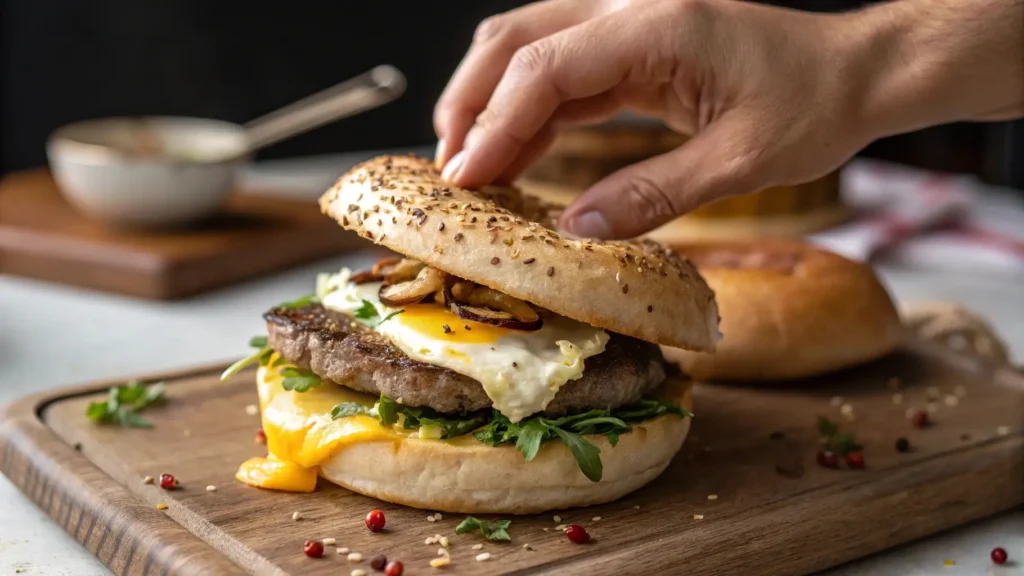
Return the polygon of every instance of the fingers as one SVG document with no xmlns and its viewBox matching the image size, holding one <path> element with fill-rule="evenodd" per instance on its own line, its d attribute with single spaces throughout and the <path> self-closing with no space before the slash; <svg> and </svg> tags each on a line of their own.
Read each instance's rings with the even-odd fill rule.
<svg viewBox="0 0 1024 576">
<path fill-rule="evenodd" d="M 477 29 L 471 47 L 439 99 L 434 111 L 434 127 L 440 140 L 435 161 L 441 166 L 445 165 L 455 153 L 462 149 L 465 137 L 479 114 L 483 111 L 513 56 L 518 49 L 539 39 L 583 21 L 591 15 L 591 8 L 579 0 L 549 0 L 528 5 L 522 8 L 485 19 Z"/>
<path fill-rule="evenodd" d="M 628 10 L 596 18 L 533 43 L 517 51 L 484 110 L 467 136 L 464 150 L 444 169 L 445 178 L 467 188 L 488 184 L 507 170 L 541 129 L 549 124 L 557 110 L 566 102 L 595 97 L 611 90 L 626 79 L 640 75 L 647 81 L 662 74 L 668 80 L 673 66 L 667 50 L 658 44 L 665 35 L 640 33 L 652 24 L 650 12 L 639 14 Z"/>
<path fill-rule="evenodd" d="M 756 138 L 747 138 L 748 124 L 738 115 L 724 117 L 678 149 L 619 170 L 593 186 L 570 205 L 560 218 L 559 227 L 573 236 L 609 239 L 632 238 L 646 233 L 671 220 L 711 201 L 728 196 L 753 192 L 771 185 L 763 160 L 757 152 Z"/>
</svg>

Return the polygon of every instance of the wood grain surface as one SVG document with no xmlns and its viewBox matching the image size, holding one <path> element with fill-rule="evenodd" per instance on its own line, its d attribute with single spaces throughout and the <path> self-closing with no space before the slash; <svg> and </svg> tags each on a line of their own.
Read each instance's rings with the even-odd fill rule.
<svg viewBox="0 0 1024 576">
<path fill-rule="evenodd" d="M 460 515 L 427 522 L 427 512 L 375 501 L 322 482 L 314 494 L 291 494 L 248 488 L 232 478 L 239 462 L 265 451 L 252 440 L 261 420 L 245 411 L 257 401 L 251 370 L 221 384 L 217 378 L 220 367 L 145 377 L 168 382 L 167 402 L 147 412 L 156 428 L 148 430 L 91 425 L 83 416 L 84 407 L 111 382 L 29 398 L 9 407 L 0 417 L 0 469 L 46 512 L 118 574 L 347 574 L 358 567 L 373 575 L 367 560 L 378 552 L 405 563 L 406 574 L 802 574 L 830 567 L 1018 505 L 1024 500 L 1024 378 L 921 343 L 912 349 L 855 370 L 783 388 L 696 385 L 694 427 L 683 450 L 664 474 L 641 491 L 608 505 L 560 512 L 561 522 L 585 524 L 595 541 L 583 546 L 568 542 L 551 515 L 512 517 L 512 543 L 485 543 L 478 535 L 454 535 Z M 818 414 L 829 416 L 865 444 L 866 470 L 820 469 L 814 462 L 819 439 L 814 426 Z M 309 559 L 302 554 L 303 540 L 329 537 L 365 557 L 355 564 L 329 546 L 323 559 Z M 908 406 L 923 407 L 936 392 L 939 397 L 932 427 L 913 429 L 904 416 Z M 435 533 L 450 536 L 452 564 L 438 571 L 427 566 L 439 548 L 423 541 Z M 363 516 L 375 507 L 387 514 L 387 530 L 373 534 L 363 526 Z M 175 474 L 182 487 L 167 492 L 142 480 L 165 472 Z M 853 407 L 855 420 L 847 422 L 830 400 L 838 395 Z M 893 444 L 900 436 L 910 439 L 912 451 L 898 454 Z M 893 403 L 892 379 L 899 380 L 903 403 Z M 492 559 L 479 563 L 474 556 L 486 550 Z M 947 395 L 959 398 L 955 407 L 945 404 Z"/>
<path fill-rule="evenodd" d="M 200 225 L 176 231 L 142 232 L 110 229 L 78 213 L 63 199 L 49 171 L 34 170 L 6 175 L 0 183 L 0 272 L 148 299 L 177 299 L 339 253 L 365 243 L 322 215 L 314 202 L 302 202 L 262 196 L 233 194 L 220 215 Z"/>
</svg>

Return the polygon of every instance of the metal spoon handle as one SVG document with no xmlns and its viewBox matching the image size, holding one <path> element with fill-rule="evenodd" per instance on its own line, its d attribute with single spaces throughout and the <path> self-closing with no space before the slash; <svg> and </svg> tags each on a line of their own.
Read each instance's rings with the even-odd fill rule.
<svg viewBox="0 0 1024 576">
<path fill-rule="evenodd" d="M 245 126 L 250 142 L 250 152 L 334 121 L 373 109 L 395 100 L 403 94 L 406 84 L 405 76 L 392 65 L 380 65 L 369 71 L 249 122 Z"/>
</svg>

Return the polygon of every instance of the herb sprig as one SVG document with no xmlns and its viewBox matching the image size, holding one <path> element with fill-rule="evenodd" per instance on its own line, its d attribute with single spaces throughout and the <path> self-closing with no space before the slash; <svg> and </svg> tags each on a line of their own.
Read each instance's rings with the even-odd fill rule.
<svg viewBox="0 0 1024 576">
<path fill-rule="evenodd" d="M 840 433 L 838 425 L 825 417 L 819 415 L 817 423 L 817 429 L 820 435 L 824 438 L 825 444 L 825 449 L 834 453 L 840 457 L 845 457 L 848 453 L 863 450 L 863 447 L 855 441 L 852 434 L 848 433 Z"/>
<path fill-rule="evenodd" d="M 253 336 L 249 342 L 249 347 L 256 349 L 251 354 L 237 361 L 226 369 L 220 377 L 221 381 L 225 381 L 245 368 L 250 365 L 257 362 L 262 366 L 267 365 L 274 351 L 268 345 L 267 336 Z"/>
<path fill-rule="evenodd" d="M 391 312 L 378 321 L 373 320 L 379 317 L 379 313 L 375 305 L 370 301 L 363 299 L 360 307 L 354 311 L 353 316 L 357 319 L 365 321 L 364 323 L 374 328 L 378 327 L 385 322 L 395 316 L 404 312 L 404 309 Z"/>
<path fill-rule="evenodd" d="M 142 417 L 139 413 L 161 400 L 165 391 L 165 384 L 160 382 L 147 386 L 137 381 L 131 381 L 124 385 L 111 387 L 107 399 L 90 403 L 86 410 L 86 416 L 91 420 L 102 423 L 119 425 L 127 427 L 152 428 L 152 423 Z"/>
<path fill-rule="evenodd" d="M 472 432 L 477 440 L 491 446 L 514 444 L 528 462 L 536 457 L 543 443 L 553 440 L 560 440 L 566 444 L 584 475 L 595 483 L 601 479 L 603 472 L 600 450 L 584 436 L 591 435 L 605 435 L 614 447 L 620 435 L 631 431 L 631 424 L 654 418 L 663 414 L 674 414 L 685 418 L 693 415 L 675 404 L 658 400 L 642 400 L 636 404 L 612 410 L 593 410 L 556 419 L 534 416 L 515 423 L 497 411 L 468 413 L 455 416 L 441 414 L 429 408 L 405 406 L 382 396 L 376 406 L 376 414 L 359 403 L 349 402 L 336 405 L 331 413 L 334 419 L 360 414 L 376 415 L 382 426 L 391 427 L 401 420 L 404 429 L 415 429 L 421 426 L 435 426 L 442 430 L 441 439 L 450 439 Z"/>
<path fill-rule="evenodd" d="M 507 531 L 511 523 L 511 520 L 504 520 L 488 521 L 469 516 L 462 521 L 456 528 L 456 534 L 460 535 L 472 532 L 479 531 L 486 539 L 496 541 L 510 541 L 511 539 Z"/>
</svg>

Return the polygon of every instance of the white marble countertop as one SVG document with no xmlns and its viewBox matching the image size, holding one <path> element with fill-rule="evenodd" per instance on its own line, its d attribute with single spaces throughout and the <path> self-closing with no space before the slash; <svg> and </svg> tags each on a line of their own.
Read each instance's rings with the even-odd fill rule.
<svg viewBox="0 0 1024 576">
<path fill-rule="evenodd" d="M 278 302 L 309 290 L 318 271 L 335 269 L 366 257 L 357 254 L 329 260 L 175 303 L 147 302 L 11 277 L 0 277 L 0 347 L 0 405 L 21 396 L 63 386 L 232 359 L 240 353 L 250 335 L 263 329 L 260 317 L 268 302 Z M 1017 510 L 852 563 L 827 573 L 831 575 L 1024 574 L 1024 564 L 994 568 L 988 554 L 994 546 L 1005 546 L 1011 557 L 1024 560 L 1024 511 Z M 0 475 L 0 574 L 98 575 L 110 572 L 26 499 L 7 479 Z M 989 318 L 1009 344 L 1018 363 L 1024 361 L 1024 288 L 1019 277 L 916 271 L 883 265 L 878 270 L 898 300 L 936 299 L 958 301 Z M 266 187 L 286 186 L 302 196 L 313 197 L 355 160 L 348 156 L 270 163 L 256 167 L 247 174 L 248 182 Z M 955 567 L 942 566 L 945 559 L 956 560 Z"/>
</svg>

